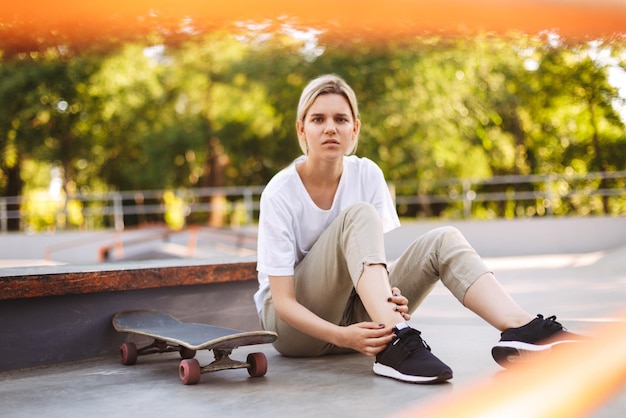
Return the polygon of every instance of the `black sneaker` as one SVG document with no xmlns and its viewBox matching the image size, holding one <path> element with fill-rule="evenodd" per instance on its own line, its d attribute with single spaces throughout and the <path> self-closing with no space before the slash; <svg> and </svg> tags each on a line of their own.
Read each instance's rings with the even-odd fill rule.
<svg viewBox="0 0 626 418">
<path fill-rule="evenodd" d="M 501 333 L 501 339 L 492 349 L 492 355 L 495 361 L 503 367 L 506 368 L 515 363 L 531 362 L 537 359 L 537 354 L 542 353 L 547 353 L 554 347 L 561 344 L 574 343 L 585 341 L 585 337 L 566 331 L 562 325 L 556 321 L 556 316 L 552 316 L 545 318 L 540 314 L 529 323 L 519 328 L 510 328 Z M 533 353 L 532 357 L 528 355 Z"/>
<path fill-rule="evenodd" d="M 377 354 L 373 369 L 374 373 L 406 382 L 419 383 L 434 383 L 443 382 L 452 378 L 452 370 L 435 356 L 431 353 L 431 349 L 421 337 L 421 332 L 409 327 L 401 330 L 394 329 L 396 336 L 383 352 Z"/>
</svg>

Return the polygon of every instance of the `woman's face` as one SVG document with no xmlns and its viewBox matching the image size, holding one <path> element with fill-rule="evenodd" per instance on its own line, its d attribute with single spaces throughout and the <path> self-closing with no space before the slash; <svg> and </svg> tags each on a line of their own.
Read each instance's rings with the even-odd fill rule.
<svg viewBox="0 0 626 418">
<path fill-rule="evenodd" d="M 324 159 L 334 159 L 341 158 L 353 149 L 359 130 L 359 121 L 353 118 L 348 100 L 340 94 L 324 94 L 317 97 L 306 114 L 303 122 L 298 120 L 297 128 L 299 137 L 307 142 L 308 157 L 318 157 Z"/>
</svg>

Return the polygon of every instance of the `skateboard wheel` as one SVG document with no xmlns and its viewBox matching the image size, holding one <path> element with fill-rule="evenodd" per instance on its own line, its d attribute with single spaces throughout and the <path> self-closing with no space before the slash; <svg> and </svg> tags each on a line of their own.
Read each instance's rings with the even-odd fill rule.
<svg viewBox="0 0 626 418">
<path fill-rule="evenodd" d="M 179 369 L 179 376 L 184 385 L 192 385 L 196 384 L 200 381 L 201 373 L 201 368 L 199 362 L 195 359 L 185 359 L 180 362 Z"/>
<path fill-rule="evenodd" d="M 122 343 L 120 347 L 119 353 L 121 362 L 124 365 L 132 365 L 136 363 L 137 359 L 137 349 L 135 343 Z"/>
<path fill-rule="evenodd" d="M 247 357 L 247 362 L 249 363 L 248 372 L 251 377 L 260 377 L 266 375 L 268 365 L 266 356 L 261 352 L 254 353 L 250 353 Z"/>
<path fill-rule="evenodd" d="M 196 350 L 190 349 L 185 347 L 181 347 L 180 353 L 180 357 L 183 359 L 190 359 L 194 358 L 196 354 Z"/>
</svg>

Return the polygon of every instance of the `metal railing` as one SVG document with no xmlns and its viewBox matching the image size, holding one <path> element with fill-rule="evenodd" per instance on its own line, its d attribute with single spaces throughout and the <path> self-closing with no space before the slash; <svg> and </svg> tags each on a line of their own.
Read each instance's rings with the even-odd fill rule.
<svg viewBox="0 0 626 418">
<path fill-rule="evenodd" d="M 451 205 L 456 204 L 462 205 L 463 218 L 468 219 L 472 217 L 472 209 L 477 202 L 535 202 L 535 207 L 541 207 L 544 215 L 551 216 L 555 214 L 555 208 L 558 202 L 586 199 L 594 197 L 606 198 L 613 197 L 623 200 L 616 214 L 626 214 L 626 170 L 615 172 L 597 172 L 584 175 L 573 175 L 561 174 L 537 175 L 496 176 L 489 179 L 476 181 L 454 179 L 438 182 L 432 185 L 426 193 L 416 191 L 412 193 L 407 193 L 407 188 L 400 187 L 405 183 L 395 185 L 397 206 Z"/>
<path fill-rule="evenodd" d="M 138 224 L 153 222 L 162 222 L 166 213 L 174 211 L 187 222 L 201 222 L 202 217 L 215 212 L 230 218 L 237 214 L 237 225 L 253 224 L 258 218 L 259 198 L 264 186 L 235 187 L 129 191 L 70 195 L 67 199 L 56 197 L 0 197 L 0 231 L 7 231 L 9 219 L 19 219 L 22 231 L 28 229 L 28 224 L 43 215 L 27 209 L 36 198 L 39 206 L 55 208 L 45 216 L 67 220 L 70 212 L 68 201 L 78 202 L 83 229 L 96 229 L 94 225 L 122 231 L 127 223 Z M 408 212 L 412 216 L 422 208 L 437 206 L 446 207 L 453 205 L 459 206 L 460 217 L 469 219 L 476 204 L 488 202 L 515 203 L 526 202 L 526 206 L 537 207 L 536 214 L 551 216 L 555 214 L 554 209 L 558 202 L 597 197 L 604 199 L 612 198 L 620 202 L 613 214 L 626 215 L 626 171 L 591 173 L 585 175 L 549 175 L 501 176 L 479 181 L 452 179 L 431 184 L 425 191 L 419 189 L 424 184 L 401 183 L 389 185 L 401 216 Z M 165 201 L 168 195 L 179 203 L 175 209 Z M 53 227 L 64 228 L 69 224 L 55 221 Z"/>
<path fill-rule="evenodd" d="M 80 214 L 84 220 L 84 225 L 94 225 L 88 220 L 96 218 L 104 219 L 104 225 L 119 231 L 124 229 L 127 217 L 136 217 L 136 223 L 163 222 L 163 217 L 170 209 L 166 200 L 168 193 L 181 203 L 182 216 L 186 218 L 194 214 L 217 212 L 231 212 L 236 204 L 244 212 L 245 224 L 253 223 L 259 208 L 259 198 L 264 186 L 242 186 L 236 187 L 202 188 L 167 190 L 115 191 L 114 192 L 70 195 L 65 199 L 50 196 L 46 197 L 38 196 L 33 198 L 24 196 L 12 197 L 0 197 L 0 231 L 6 232 L 9 219 L 18 219 L 26 225 L 34 218 L 42 215 L 29 212 L 25 207 L 35 199 L 40 206 L 57 207 L 49 217 L 60 217 L 67 219 L 69 214 L 68 201 L 80 202 Z"/>
</svg>

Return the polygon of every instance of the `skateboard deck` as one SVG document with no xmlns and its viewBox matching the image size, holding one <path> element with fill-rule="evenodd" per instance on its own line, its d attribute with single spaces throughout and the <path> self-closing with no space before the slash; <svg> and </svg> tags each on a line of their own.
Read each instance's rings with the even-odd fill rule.
<svg viewBox="0 0 626 418">
<path fill-rule="evenodd" d="M 276 340 L 278 334 L 267 331 L 254 331 L 246 332 L 199 323 L 185 323 L 163 312 L 147 310 L 136 310 L 116 313 L 112 320 L 113 327 L 118 331 L 148 337 L 154 339 L 151 344 L 138 348 L 135 343 L 129 342 L 122 343 L 120 347 L 120 361 L 125 365 L 135 364 L 138 356 L 156 353 L 173 352 L 179 352 L 182 359 L 179 365 L 179 377 L 184 384 L 195 384 L 199 382 L 201 374 L 216 371 L 240 368 L 246 368 L 250 376 L 255 377 L 263 376 L 267 371 L 267 359 L 262 352 L 248 354 L 246 361 L 239 361 L 229 358 L 232 351 L 239 347 L 260 344 L 270 343 Z M 207 365 L 203 366 L 194 358 L 197 350 L 207 349 L 213 352 L 215 360 Z"/>
</svg>

